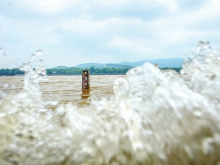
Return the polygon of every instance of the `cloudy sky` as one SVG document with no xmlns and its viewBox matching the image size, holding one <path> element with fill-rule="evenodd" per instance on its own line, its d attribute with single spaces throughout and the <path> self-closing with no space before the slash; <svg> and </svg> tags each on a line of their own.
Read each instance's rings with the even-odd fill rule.
<svg viewBox="0 0 220 165">
<path fill-rule="evenodd" d="M 28 61 L 30 55 L 39 49 L 43 50 L 42 58 L 47 69 L 56 66 L 74 66 L 78 64 L 91 62 L 104 63 L 118 63 L 123 61 L 127 61 L 131 62 L 143 60 L 150 60 L 164 58 L 182 57 L 188 52 L 201 40 L 206 41 L 210 41 L 213 47 L 217 46 L 220 41 L 220 0 L 0 0 L 0 48 L 8 55 L 7 59 L 0 55 L 0 68 L 13 68 L 12 62 L 18 65 Z"/>
</svg>

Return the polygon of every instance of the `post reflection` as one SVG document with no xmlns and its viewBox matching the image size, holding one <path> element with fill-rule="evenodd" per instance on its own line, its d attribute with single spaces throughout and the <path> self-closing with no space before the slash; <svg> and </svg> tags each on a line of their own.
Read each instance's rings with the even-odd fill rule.
<svg viewBox="0 0 220 165">
<path fill-rule="evenodd" d="M 90 89 L 82 89 L 82 91 L 81 98 L 84 99 L 88 99 L 90 96 Z"/>
</svg>

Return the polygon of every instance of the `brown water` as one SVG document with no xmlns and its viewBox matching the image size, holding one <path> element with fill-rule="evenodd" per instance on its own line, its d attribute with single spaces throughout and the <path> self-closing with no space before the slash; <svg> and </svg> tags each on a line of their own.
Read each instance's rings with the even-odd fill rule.
<svg viewBox="0 0 220 165">
<path fill-rule="evenodd" d="M 126 75 L 115 80 L 118 76 L 91 76 L 91 90 L 88 99 L 81 98 L 81 76 L 65 76 L 44 78 L 45 72 L 41 59 L 35 71 L 29 62 L 20 68 L 26 72 L 25 77 L 0 77 L 0 95 L 4 98 L 0 100 L 0 165 L 13 165 L 17 164 L 28 165 L 124 165 L 220 165 L 220 159 L 220 53 L 220 48 L 211 49 L 209 43 L 200 42 L 186 57 L 180 74 L 171 70 L 161 71 L 158 67 L 147 63 L 142 66 L 131 69 Z M 63 105 L 55 105 L 58 100 Z M 102 100 L 90 99 L 95 97 Z M 22 88 L 24 82 L 24 90 Z"/>
<path fill-rule="evenodd" d="M 90 93 L 88 98 L 82 97 L 82 80 L 81 76 L 48 76 L 47 80 L 40 83 L 40 87 L 42 92 L 43 92 L 43 99 L 46 101 L 52 101 L 50 100 L 56 101 L 54 100 L 59 101 L 59 104 L 74 103 L 78 105 L 78 106 L 82 106 L 90 104 L 91 98 L 94 97 L 98 99 L 104 98 L 102 97 L 108 98 L 113 95 L 113 86 L 114 82 L 118 77 L 122 77 L 124 75 L 92 75 L 90 76 L 91 86 Z M 17 92 L 23 89 L 24 76 L 3 76 L 1 77 L 0 78 L 0 91 L 7 93 L 13 92 L 13 91 Z M 1 95 L 0 94 L 0 99 L 2 99 Z M 54 108 L 56 107 L 52 107 L 50 108 Z"/>
</svg>

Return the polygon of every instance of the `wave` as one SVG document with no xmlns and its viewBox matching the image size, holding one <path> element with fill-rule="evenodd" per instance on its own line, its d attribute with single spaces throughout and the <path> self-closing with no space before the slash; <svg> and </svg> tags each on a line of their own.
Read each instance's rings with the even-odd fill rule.
<svg viewBox="0 0 220 165">
<path fill-rule="evenodd" d="M 126 75 L 117 79 L 114 84 L 114 94 L 111 98 L 98 100 L 93 98 L 90 105 L 85 107 L 78 107 L 74 104 L 60 105 L 53 111 L 46 108 L 49 105 L 57 105 L 56 101 L 45 102 L 42 98 L 42 93 L 39 86 L 39 82 L 46 80 L 46 74 L 43 65 L 43 61 L 40 60 L 37 68 L 33 70 L 31 65 L 34 57 L 20 68 L 25 72 L 24 88 L 21 92 L 7 94 L 0 102 L 0 164 L 49 165 L 70 165 L 74 164 L 93 165 L 162 165 L 195 165 L 220 164 L 220 158 L 220 80 L 220 48 L 212 49 L 209 43 L 199 42 L 198 46 L 191 51 L 184 59 L 183 68 L 180 74 L 172 70 L 161 71 L 157 66 L 147 63 L 142 66 L 131 69 Z"/>
</svg>

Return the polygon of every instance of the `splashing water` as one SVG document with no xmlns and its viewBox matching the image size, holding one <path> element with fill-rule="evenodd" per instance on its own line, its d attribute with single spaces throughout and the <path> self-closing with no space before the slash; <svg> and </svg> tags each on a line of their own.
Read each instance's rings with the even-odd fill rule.
<svg viewBox="0 0 220 165">
<path fill-rule="evenodd" d="M 7 57 L 6 53 L 0 48 L 0 53 L 5 59 Z"/>
<path fill-rule="evenodd" d="M 1 47 L 0 48 L 0 54 L 3 54 L 3 51 Z"/>
<path fill-rule="evenodd" d="M 41 56 L 43 52 L 43 51 L 39 49 L 39 50 L 36 51 L 36 55 L 39 56 Z"/>
<path fill-rule="evenodd" d="M 52 111 L 45 108 L 48 103 L 43 101 L 41 97 L 42 93 L 39 87 L 39 81 L 44 81 L 45 77 L 45 70 L 43 66 L 43 62 L 39 61 L 38 67 L 33 71 L 31 64 L 32 59 L 20 68 L 25 71 L 24 89 L 21 92 L 9 94 L 2 99 L 0 103 L 0 164 L 13 164 L 36 165 L 43 164 L 70 165 L 74 164 L 93 165 L 105 164 L 120 165 L 145 165 L 196 165 L 219 164 L 220 158 L 220 99 L 219 95 L 220 81 L 220 49 L 211 49 L 209 43 L 204 43 L 200 42 L 196 48 L 186 56 L 181 74 L 171 70 L 166 71 L 162 71 L 157 67 L 148 63 L 144 64 L 143 66 L 132 69 L 128 72 L 125 78 L 119 78 L 115 81 L 114 88 L 114 96 L 109 99 L 97 100 L 93 98 L 91 105 L 87 107 L 80 108 L 71 104 L 63 105 Z"/>
<path fill-rule="evenodd" d="M 7 58 L 7 54 L 5 53 L 3 53 L 3 57 Z"/>
</svg>

